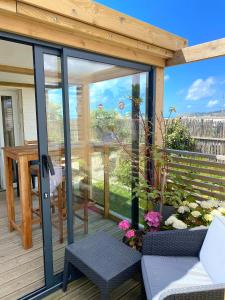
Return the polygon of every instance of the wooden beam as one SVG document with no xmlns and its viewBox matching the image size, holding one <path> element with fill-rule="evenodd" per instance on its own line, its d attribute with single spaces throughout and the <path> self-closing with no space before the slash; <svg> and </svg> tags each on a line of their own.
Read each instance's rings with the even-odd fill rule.
<svg viewBox="0 0 225 300">
<path fill-rule="evenodd" d="M 0 0 L 0 10 L 9 11 L 7 12 L 12 12 L 16 13 L 16 0 Z"/>
<path fill-rule="evenodd" d="M 158 66 L 155 71 L 155 97 L 154 112 L 154 116 L 153 120 L 154 124 L 154 145 L 156 145 L 160 147 L 163 147 L 163 140 L 162 131 L 164 130 L 163 123 L 163 117 L 162 112 L 163 114 L 164 96 L 164 68 L 159 68 Z M 160 166 L 156 164 L 154 170 L 154 182 L 155 186 L 159 186 L 161 181 L 161 177 Z"/>
<path fill-rule="evenodd" d="M 157 67 L 159 68 L 156 68 L 155 83 L 156 88 L 155 93 L 155 103 L 154 122 L 155 126 L 154 139 L 154 143 L 159 146 L 161 146 L 163 142 L 162 137 L 162 135 L 160 127 L 160 122 L 162 119 L 163 108 L 164 102 L 164 70 L 165 69 Z"/>
<path fill-rule="evenodd" d="M 86 81 L 90 83 L 94 83 L 102 81 L 114 79 L 132 75 L 141 72 L 138 70 L 130 69 L 118 67 L 113 67 L 108 69 L 99 71 L 91 74 L 91 75 L 85 78 L 84 81 Z"/>
<path fill-rule="evenodd" d="M 18 67 L 6 65 L 0 65 L 0 72 L 11 73 L 26 75 L 34 75 L 34 73 L 33 69 Z"/>
<path fill-rule="evenodd" d="M 48 25 L 15 15 L 10 15 L 10 17 L 6 14 L 1 13 L 0 22 L 0 30 L 34 38 L 46 41 L 64 45 L 72 47 L 86 50 L 110 56 L 148 64 L 161 67 L 165 66 L 165 60 L 159 57 L 156 57 L 133 49 L 120 47 L 115 45 L 113 46 L 109 44 L 105 43 L 103 48 L 103 43 L 95 40 L 89 39 L 81 35 L 76 34 L 72 34 L 71 32 L 60 30 L 53 26 Z"/>
<path fill-rule="evenodd" d="M 166 66 L 173 66 L 177 65 L 182 64 L 199 61 L 212 58 L 223 56 L 225 55 L 225 38 L 224 38 L 217 40 L 197 45 L 189 47 L 184 48 L 178 51 L 174 54 L 173 58 L 167 60 Z"/>
<path fill-rule="evenodd" d="M 114 33 L 104 29 L 95 27 L 91 25 L 52 13 L 42 9 L 38 8 L 22 3 L 18 3 L 17 8 L 17 13 L 24 16 L 33 19 L 35 19 L 39 22 L 52 25 L 62 30 L 66 30 L 72 33 L 77 34 L 82 34 L 89 38 L 104 42 L 111 44 L 115 44 L 118 46 L 128 47 L 136 50 L 143 51 L 151 55 L 164 58 L 171 58 L 174 52 L 166 49 L 162 48 L 140 41 Z"/>
<path fill-rule="evenodd" d="M 95 2 L 85 2 L 78 0 L 38 0 L 17 0 L 18 3 L 22 2 L 59 14 L 91 25 L 95 27 L 101 28 L 135 39 L 139 40 L 167 49 L 176 51 L 186 46 L 187 42 L 186 40 L 161 29 L 116 11 Z"/>
<path fill-rule="evenodd" d="M 0 81 L 0 86 L 9 87 L 14 87 L 29 88 L 33 88 L 35 87 L 34 84 L 23 83 L 13 82 Z"/>
</svg>

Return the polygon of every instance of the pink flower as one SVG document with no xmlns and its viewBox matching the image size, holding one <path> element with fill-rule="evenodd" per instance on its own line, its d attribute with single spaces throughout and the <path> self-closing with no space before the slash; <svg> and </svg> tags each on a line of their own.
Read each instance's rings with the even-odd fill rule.
<svg viewBox="0 0 225 300">
<path fill-rule="evenodd" d="M 144 219 L 147 223 L 149 227 L 153 227 L 158 228 L 160 225 L 161 220 L 161 216 L 159 212 L 156 212 L 153 211 L 146 213 Z"/>
<path fill-rule="evenodd" d="M 118 226 L 121 230 L 125 231 L 129 229 L 131 225 L 130 224 L 127 220 L 125 220 L 121 221 L 118 225 Z"/>
<path fill-rule="evenodd" d="M 135 232 L 132 228 L 131 230 L 128 230 L 126 234 L 124 235 L 129 239 L 135 236 Z"/>
</svg>

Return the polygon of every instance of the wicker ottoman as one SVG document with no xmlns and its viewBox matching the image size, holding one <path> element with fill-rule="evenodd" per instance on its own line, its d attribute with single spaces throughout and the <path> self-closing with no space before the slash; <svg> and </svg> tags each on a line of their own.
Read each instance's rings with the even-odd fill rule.
<svg viewBox="0 0 225 300">
<path fill-rule="evenodd" d="M 64 279 L 63 282 L 63 290 L 66 291 L 69 275 L 69 268 L 71 264 L 80 271 L 99 287 L 101 294 L 101 299 L 104 300 L 110 299 L 109 292 L 128 279 L 136 272 L 141 269 L 141 254 L 137 251 L 130 248 L 118 240 L 103 232 L 99 232 L 73 244 L 66 247 L 65 254 Z"/>
</svg>

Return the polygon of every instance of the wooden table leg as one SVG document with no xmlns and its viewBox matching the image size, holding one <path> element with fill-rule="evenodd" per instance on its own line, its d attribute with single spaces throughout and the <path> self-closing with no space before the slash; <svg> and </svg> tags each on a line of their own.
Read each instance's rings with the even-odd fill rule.
<svg viewBox="0 0 225 300">
<path fill-rule="evenodd" d="M 19 159 L 18 163 L 19 167 L 19 175 L 20 195 L 21 209 L 22 221 L 22 225 L 21 229 L 22 233 L 22 241 L 24 249 L 28 249 L 32 247 L 32 222 L 31 201 L 31 180 L 30 175 L 29 164 L 27 158 L 24 156 L 20 156 Z"/>
<path fill-rule="evenodd" d="M 4 155 L 4 168 L 5 172 L 6 188 L 6 200 L 7 204 L 8 222 L 8 226 L 10 231 L 13 231 L 14 229 L 11 221 L 15 222 L 15 214 L 14 199 L 13 180 L 13 160 L 6 155 Z"/>
</svg>

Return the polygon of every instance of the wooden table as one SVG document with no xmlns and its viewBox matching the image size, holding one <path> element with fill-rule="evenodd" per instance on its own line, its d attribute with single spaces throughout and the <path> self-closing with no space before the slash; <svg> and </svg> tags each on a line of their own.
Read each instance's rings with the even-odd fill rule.
<svg viewBox="0 0 225 300">
<path fill-rule="evenodd" d="M 7 147 L 3 147 L 4 156 L 6 187 L 6 194 L 9 230 L 12 231 L 16 229 L 21 235 L 22 240 L 22 244 L 24 249 L 28 249 L 32 247 L 32 224 L 31 185 L 31 177 L 30 173 L 29 162 L 34 160 L 38 160 L 38 150 L 37 145 L 25 145 L 27 146 Z M 19 187 L 20 191 L 21 215 L 21 223 L 17 224 L 15 220 L 14 192 L 13 188 L 13 160 L 17 160 L 18 164 Z"/>
<path fill-rule="evenodd" d="M 30 166 L 30 161 L 38 160 L 39 158 L 37 145 L 23 145 L 25 146 L 7 147 L 2 148 L 4 153 L 6 188 L 6 194 L 9 231 L 17 230 L 21 235 L 23 248 L 28 249 L 32 247 L 32 226 L 33 222 L 32 215 L 31 183 Z M 109 216 L 109 146 L 95 145 L 89 145 L 91 152 L 104 152 L 104 158 L 103 163 L 104 167 L 104 215 L 107 219 Z M 19 188 L 20 192 L 21 214 L 21 223 L 17 224 L 15 220 L 14 193 L 13 184 L 13 160 L 18 161 L 18 166 Z M 64 157 L 64 146 L 58 147 L 52 146 L 49 151 L 52 158 L 60 158 Z M 83 148 L 76 145 L 72 146 L 72 150 L 76 149 L 76 154 L 83 153 Z"/>
</svg>

